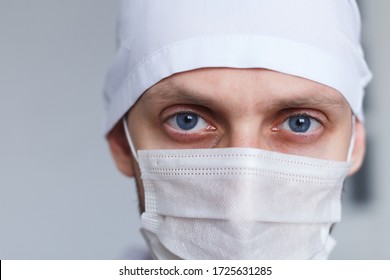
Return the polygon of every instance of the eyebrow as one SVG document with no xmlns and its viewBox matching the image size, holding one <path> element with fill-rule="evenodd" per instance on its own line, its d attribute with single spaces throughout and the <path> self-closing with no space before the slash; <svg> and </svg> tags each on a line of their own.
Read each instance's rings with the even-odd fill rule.
<svg viewBox="0 0 390 280">
<path fill-rule="evenodd" d="M 183 88 L 177 86 L 167 82 L 162 82 L 162 83 L 146 92 L 144 98 L 147 103 L 162 104 L 167 103 L 173 100 L 176 102 L 186 104 L 194 104 L 202 106 L 208 106 L 214 102 L 212 98 L 204 94 L 200 94 L 199 91 Z"/>
<path fill-rule="evenodd" d="M 301 96 L 296 96 L 292 98 L 282 98 L 275 101 L 272 101 L 269 107 L 279 107 L 291 108 L 314 107 L 343 107 L 346 101 L 343 103 L 343 98 L 340 93 L 338 97 L 329 92 L 322 92 L 325 90 L 321 90 L 321 93 L 317 93 L 312 91 L 303 93 Z"/>
<path fill-rule="evenodd" d="M 344 108 L 343 104 L 348 104 L 342 95 L 342 94 L 336 91 L 333 92 L 323 86 L 310 89 L 307 89 L 301 92 L 294 94 L 294 96 L 285 98 L 281 97 L 262 105 L 268 109 L 279 108 L 302 108 L 306 107 L 308 108 L 312 107 L 327 108 Z M 199 105 L 207 107 L 211 106 L 217 102 L 215 99 L 205 94 L 203 94 L 198 91 L 178 86 L 168 81 L 163 81 L 155 87 L 149 88 L 151 89 L 144 94 L 145 101 L 149 103 L 153 103 L 157 105 L 167 103 L 173 100 L 178 103 Z"/>
</svg>

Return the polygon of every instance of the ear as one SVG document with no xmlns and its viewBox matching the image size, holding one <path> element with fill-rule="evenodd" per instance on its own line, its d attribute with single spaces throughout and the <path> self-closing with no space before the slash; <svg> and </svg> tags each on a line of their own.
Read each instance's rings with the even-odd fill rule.
<svg viewBox="0 0 390 280">
<path fill-rule="evenodd" d="M 130 177 L 134 177 L 134 173 L 132 165 L 132 157 L 130 148 L 128 142 L 126 138 L 125 133 L 122 122 L 120 120 L 110 132 L 107 137 L 107 138 L 111 152 L 117 167 L 123 174 Z"/>
<path fill-rule="evenodd" d="M 350 170 L 349 175 L 352 175 L 358 171 L 362 165 L 364 159 L 366 147 L 366 138 L 364 125 L 358 120 L 356 120 L 355 129 L 355 136 L 354 151 L 353 149 L 351 160 L 353 164 Z"/>
</svg>

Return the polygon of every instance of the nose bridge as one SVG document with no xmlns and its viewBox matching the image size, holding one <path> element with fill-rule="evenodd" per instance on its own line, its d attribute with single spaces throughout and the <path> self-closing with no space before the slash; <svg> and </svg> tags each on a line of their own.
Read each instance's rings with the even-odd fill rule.
<svg viewBox="0 0 390 280">
<path fill-rule="evenodd" d="M 227 147 L 246 147 L 255 148 L 266 149 L 266 142 L 263 134 L 260 127 L 259 122 L 253 121 L 249 122 L 243 120 L 233 125 L 232 125 L 229 131 L 226 135 L 227 139 L 226 143 Z"/>
</svg>

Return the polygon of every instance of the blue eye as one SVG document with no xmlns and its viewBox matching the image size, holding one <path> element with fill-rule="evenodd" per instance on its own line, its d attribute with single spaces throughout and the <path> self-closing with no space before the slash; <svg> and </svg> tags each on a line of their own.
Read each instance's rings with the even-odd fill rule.
<svg viewBox="0 0 390 280">
<path fill-rule="evenodd" d="M 281 126 L 282 129 L 294 132 L 295 133 L 308 133 L 313 131 L 319 128 L 321 125 L 317 120 L 309 116 L 305 115 L 296 115 L 298 116 L 293 116 L 288 118 Z"/>
<path fill-rule="evenodd" d="M 289 118 L 289 126 L 292 131 L 299 133 L 303 133 L 309 130 L 311 123 L 311 121 L 309 117 L 305 116 L 297 116 Z"/>
<path fill-rule="evenodd" d="M 167 121 L 168 125 L 177 130 L 182 131 L 197 131 L 207 129 L 210 125 L 201 117 L 198 114 L 190 112 L 180 112 L 182 113 L 178 113 L 172 117 Z"/>
<path fill-rule="evenodd" d="M 176 115 L 176 123 L 179 128 L 185 130 L 190 130 L 197 126 L 198 121 L 198 117 L 196 114 L 192 113 L 180 113 Z"/>
</svg>

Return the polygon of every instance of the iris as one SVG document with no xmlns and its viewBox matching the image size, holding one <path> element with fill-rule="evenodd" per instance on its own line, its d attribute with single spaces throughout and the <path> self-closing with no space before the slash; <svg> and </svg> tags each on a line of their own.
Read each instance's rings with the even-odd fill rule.
<svg viewBox="0 0 390 280">
<path fill-rule="evenodd" d="M 311 125 L 311 121 L 309 117 L 305 116 L 294 116 L 289 119 L 289 126 L 291 130 L 297 133 L 303 133 L 308 131 Z"/>
<path fill-rule="evenodd" d="M 190 113 L 178 113 L 176 117 L 176 123 L 179 128 L 187 131 L 192 129 L 197 126 L 198 121 L 198 117 L 196 114 Z"/>
</svg>

